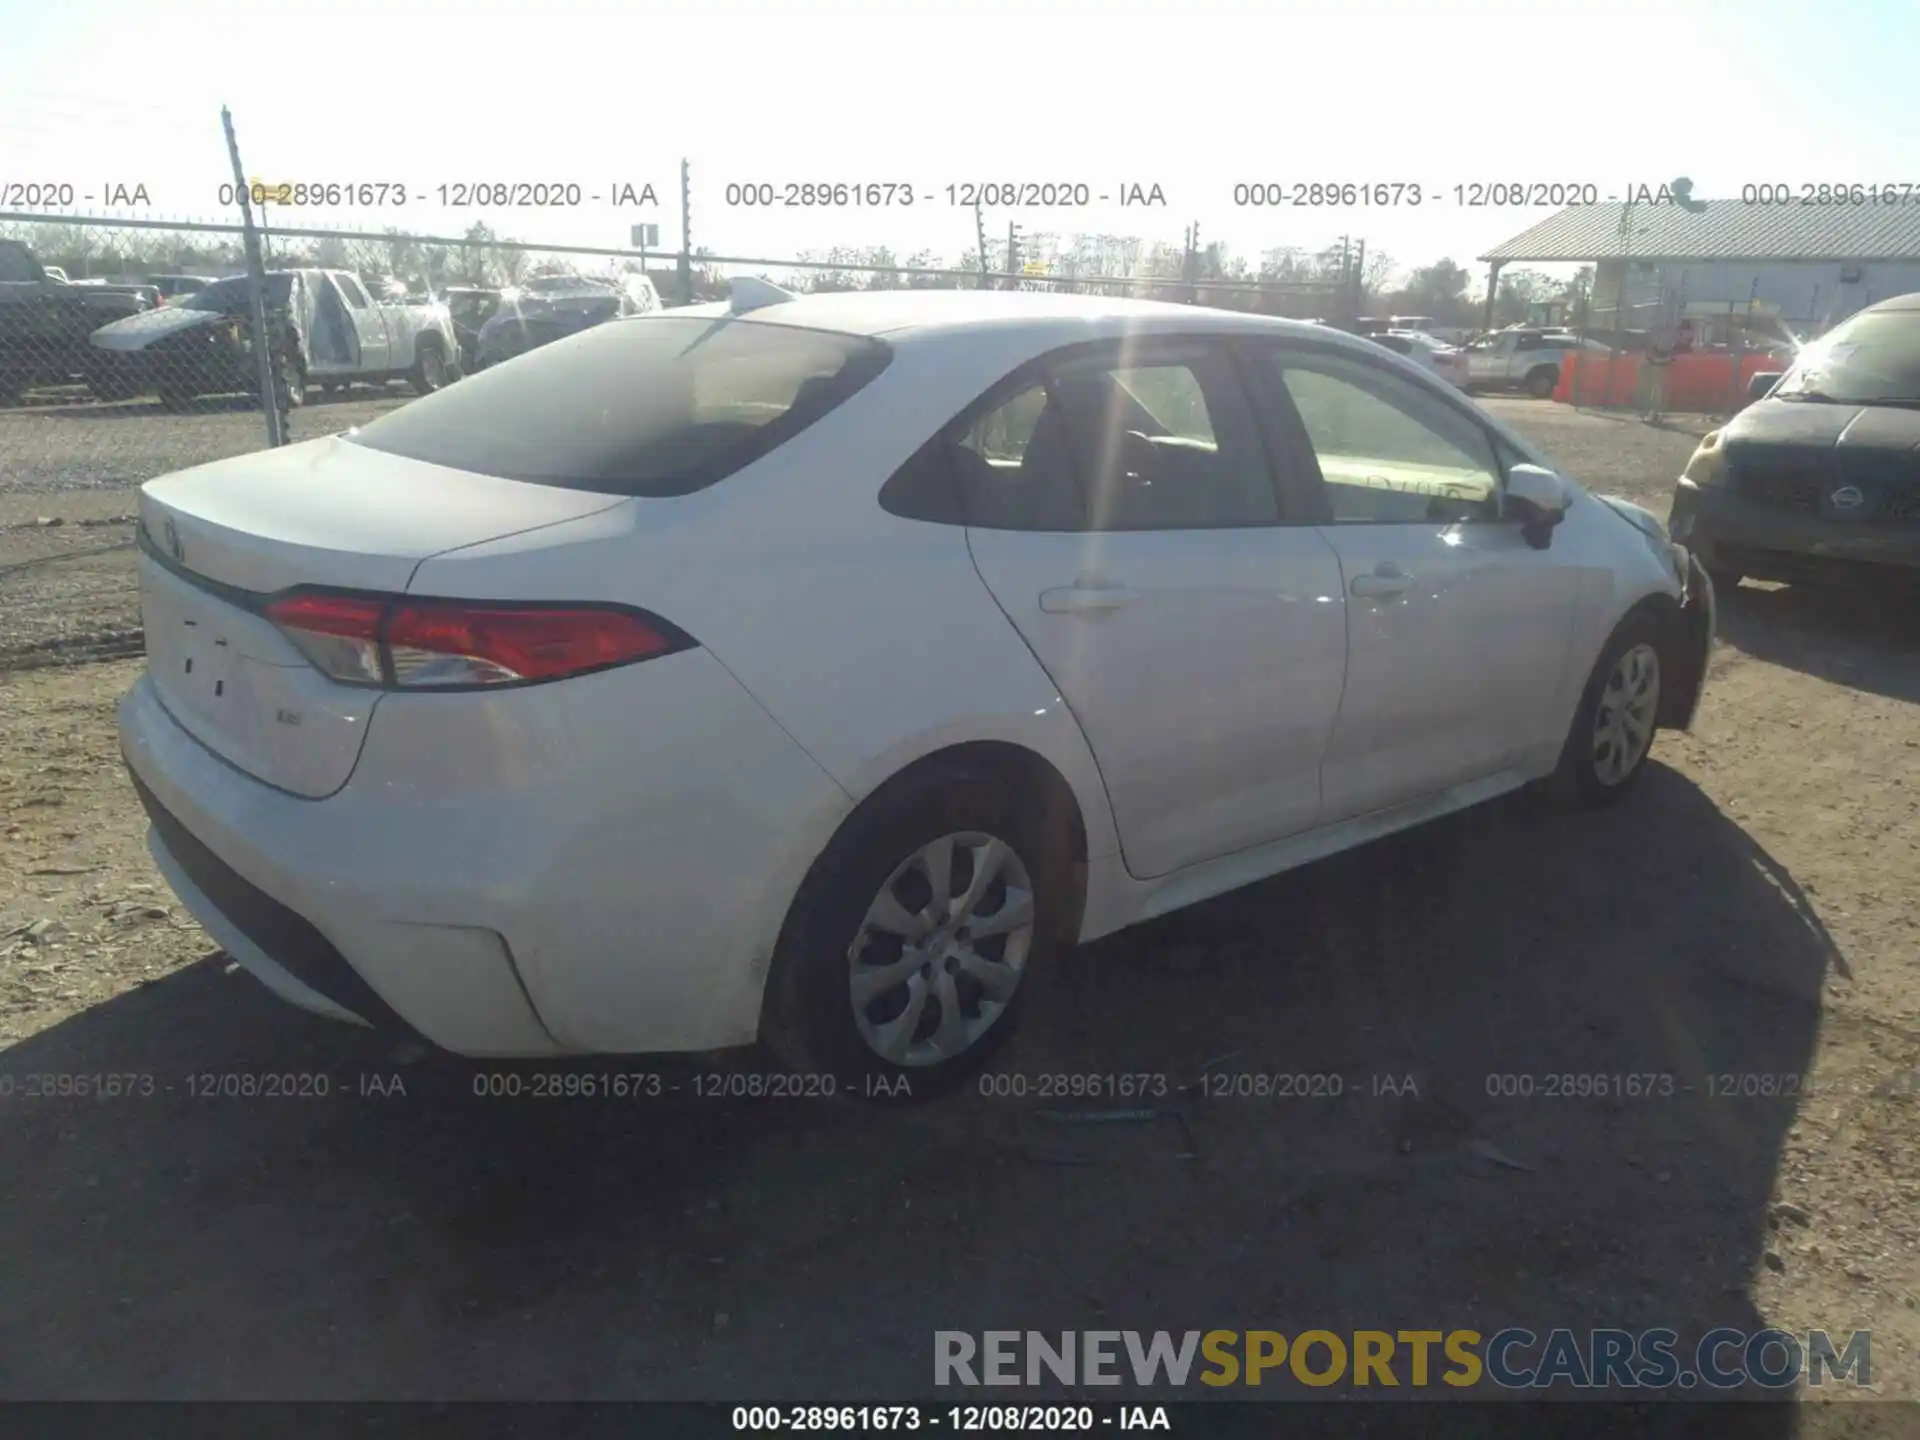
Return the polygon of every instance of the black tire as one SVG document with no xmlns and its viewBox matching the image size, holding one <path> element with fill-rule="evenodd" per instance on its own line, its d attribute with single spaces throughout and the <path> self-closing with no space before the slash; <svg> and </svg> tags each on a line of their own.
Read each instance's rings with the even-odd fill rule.
<svg viewBox="0 0 1920 1440">
<path fill-rule="evenodd" d="M 417 395 L 429 394 L 443 387 L 449 380 L 449 368 L 446 355 L 437 341 L 424 337 L 417 342 L 416 360 L 408 375 L 408 383 Z"/>
<path fill-rule="evenodd" d="M 307 380 L 303 365 L 297 355 L 283 351 L 278 359 L 274 378 L 278 402 L 283 410 L 304 406 Z"/>
<path fill-rule="evenodd" d="M 1068 820 L 1033 802 L 1033 787 L 1017 786 L 990 769 L 930 766 L 892 781 L 851 815 L 812 867 L 788 915 L 772 963 L 762 1015 L 761 1039 L 774 1056 L 797 1073 L 833 1078 L 834 1093 L 844 1097 L 908 1101 L 926 1100 L 967 1079 L 1012 1034 L 1033 992 L 1078 933 L 1080 903 Z M 994 837 L 1009 847 L 1031 882 L 1034 920 L 1017 984 L 1001 1010 L 963 1050 L 930 1063 L 900 1064 L 879 1054 L 863 1036 L 853 1002 L 853 948 L 867 933 L 866 916 L 885 886 L 909 909 L 915 908 L 914 881 L 931 897 L 924 870 L 907 873 L 888 886 L 896 870 L 940 838 L 963 832 Z M 985 1016 L 986 992 L 946 961 L 964 1018 L 970 1002 L 976 1024 Z M 898 1019 L 906 1003 L 890 1017 L 886 1008 L 912 984 L 911 976 L 867 1002 L 869 1025 Z M 901 943 L 875 934 L 862 946 L 861 957 L 882 965 L 902 959 Z M 937 997 L 923 1000 L 917 1031 L 929 1031 L 940 1015 Z M 992 915 L 1008 902 L 989 889 L 977 914 Z M 953 875 L 962 889 L 968 872 L 956 845 Z M 1005 959 L 1009 950 L 988 939 L 979 952 Z M 918 970 L 923 983 L 932 973 L 930 961 Z"/>
<path fill-rule="evenodd" d="M 1588 680 L 1562 752 L 1556 787 L 1562 794 L 1589 807 L 1615 803 L 1632 790 L 1644 772 L 1654 739 L 1661 685 L 1679 682 L 1679 673 L 1672 661 L 1671 635 L 1653 611 L 1643 608 L 1630 613 L 1611 636 Z M 1646 732 L 1644 744 L 1628 733 L 1625 738 L 1638 747 L 1625 774 L 1610 778 L 1602 769 L 1603 750 L 1597 732 L 1603 706 L 1617 714 L 1619 691 L 1611 688 L 1623 656 L 1644 646 L 1653 659 L 1654 686 L 1650 697 L 1644 697 Z"/>
<path fill-rule="evenodd" d="M 1527 374 L 1524 385 L 1527 394 L 1536 399 L 1550 398 L 1558 383 L 1559 373 L 1557 369 L 1540 366 Z"/>
<path fill-rule="evenodd" d="M 178 413 L 185 412 L 191 408 L 196 397 L 192 391 L 180 387 L 166 384 L 159 384 L 154 391 L 162 407 L 171 412 Z"/>
</svg>

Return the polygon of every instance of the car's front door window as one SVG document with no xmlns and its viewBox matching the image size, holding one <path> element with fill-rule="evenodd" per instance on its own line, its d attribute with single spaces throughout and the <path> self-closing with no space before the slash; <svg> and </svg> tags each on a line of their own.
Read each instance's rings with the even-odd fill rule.
<svg viewBox="0 0 1920 1440">
<path fill-rule="evenodd" d="M 1318 461 L 1334 523 L 1454 523 L 1498 520 L 1500 512 L 1498 464 L 1486 432 L 1457 410 L 1397 376 L 1346 357 L 1305 352 L 1275 355 L 1274 362 Z"/>
</svg>

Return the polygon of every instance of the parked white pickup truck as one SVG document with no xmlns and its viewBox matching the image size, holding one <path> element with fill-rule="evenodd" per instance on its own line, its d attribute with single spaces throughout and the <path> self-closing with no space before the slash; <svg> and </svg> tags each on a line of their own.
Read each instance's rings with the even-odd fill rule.
<svg viewBox="0 0 1920 1440">
<path fill-rule="evenodd" d="M 1558 382 L 1563 355 L 1572 350 L 1606 351 L 1607 346 L 1564 332 L 1518 329 L 1490 333 L 1466 344 L 1467 384 L 1470 391 L 1522 389 L 1540 399 L 1551 395 Z"/>
<path fill-rule="evenodd" d="M 265 297 L 272 326 L 281 337 L 275 375 L 290 404 L 301 405 L 308 384 L 334 385 L 406 379 L 417 393 L 426 394 L 460 375 L 458 341 L 445 303 L 375 299 L 357 276 L 345 271 L 307 268 L 267 272 Z M 169 408 L 180 408 L 197 395 L 257 389 L 257 368 L 251 347 L 249 284 L 245 276 L 221 280 L 166 307 L 101 327 L 90 335 L 90 383 L 101 398 L 123 398 L 152 390 Z"/>
</svg>

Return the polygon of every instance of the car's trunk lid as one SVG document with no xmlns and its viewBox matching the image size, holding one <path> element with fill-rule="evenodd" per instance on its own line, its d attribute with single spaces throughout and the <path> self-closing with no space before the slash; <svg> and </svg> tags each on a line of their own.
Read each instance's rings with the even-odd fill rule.
<svg viewBox="0 0 1920 1440">
<path fill-rule="evenodd" d="M 351 774 L 380 693 L 339 684 L 320 674 L 260 611 L 265 597 L 299 585 L 403 593 L 421 562 L 432 555 L 593 514 L 624 502 L 621 497 L 475 475 L 366 449 L 336 437 L 230 459 L 149 482 L 140 493 L 140 584 L 150 677 L 171 715 L 208 748 L 248 774 L 295 794 L 318 798 L 339 789 Z"/>
</svg>

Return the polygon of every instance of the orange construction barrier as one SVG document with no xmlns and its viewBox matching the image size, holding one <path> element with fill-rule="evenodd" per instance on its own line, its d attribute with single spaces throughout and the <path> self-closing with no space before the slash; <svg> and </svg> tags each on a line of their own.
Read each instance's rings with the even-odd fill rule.
<svg viewBox="0 0 1920 1440">
<path fill-rule="evenodd" d="M 1744 407 L 1751 377 L 1756 373 L 1785 371 L 1790 361 L 1755 350 L 1738 354 L 1738 382 L 1734 380 L 1735 352 L 1720 350 L 1677 355 L 1668 366 L 1662 410 L 1679 413 L 1725 413 Z M 1581 406 L 1630 408 L 1640 404 L 1640 367 L 1647 362 L 1640 353 L 1605 354 L 1570 350 L 1563 356 L 1560 376 L 1552 398 L 1561 403 L 1574 403 L 1576 395 Z"/>
</svg>

